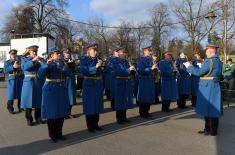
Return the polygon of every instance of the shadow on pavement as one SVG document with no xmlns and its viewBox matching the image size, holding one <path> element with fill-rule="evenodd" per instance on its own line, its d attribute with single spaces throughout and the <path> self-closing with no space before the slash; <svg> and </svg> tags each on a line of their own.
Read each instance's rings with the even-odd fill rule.
<svg viewBox="0 0 235 155">
<path fill-rule="evenodd" d="M 145 126 L 164 122 L 168 120 L 172 117 L 173 117 L 179 116 L 194 112 L 193 108 L 189 108 L 184 110 L 175 109 L 173 112 L 169 113 L 165 113 L 158 111 L 151 114 L 153 115 L 152 119 L 143 119 L 137 116 L 138 117 L 133 117 L 129 118 L 132 122 L 127 124 L 122 125 L 118 125 L 116 122 L 108 124 L 101 126 L 105 129 L 103 131 L 94 133 L 90 133 L 86 130 L 79 131 L 74 133 L 72 133 L 65 135 L 68 139 L 65 141 L 59 141 L 55 144 L 50 142 L 48 139 L 36 141 L 26 144 L 21 145 L 11 146 L 0 148 L 0 155 L 9 155 L 20 154 L 24 155 L 35 154 L 39 154 L 44 153 L 58 149 L 60 149 L 64 147 L 87 141 L 94 139 L 111 134 L 125 130 L 126 130 L 140 126 Z"/>
</svg>

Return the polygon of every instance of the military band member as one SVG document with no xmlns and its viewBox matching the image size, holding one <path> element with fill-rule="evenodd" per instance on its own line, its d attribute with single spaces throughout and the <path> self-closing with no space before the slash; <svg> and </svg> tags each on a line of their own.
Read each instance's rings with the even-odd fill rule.
<svg viewBox="0 0 235 155">
<path fill-rule="evenodd" d="M 178 71 L 175 65 L 174 66 L 173 58 L 171 52 L 167 52 L 163 54 L 165 58 L 159 62 L 159 68 L 161 76 L 161 89 L 162 107 L 162 111 L 165 112 L 170 112 L 173 110 L 169 109 L 170 105 L 171 102 L 174 101 L 178 100 L 178 90 L 176 80 L 176 76 L 178 73 Z"/>
<path fill-rule="evenodd" d="M 34 45 L 32 46 L 31 46 L 26 49 L 27 51 L 26 53 L 30 55 L 26 56 L 28 57 L 22 58 L 22 62 L 21 66 L 24 73 L 24 77 L 22 89 L 21 100 L 21 108 L 25 108 L 25 116 L 27 120 L 28 125 L 31 126 L 33 125 L 32 109 L 34 108 L 35 110 L 35 117 L 36 123 L 41 123 L 41 108 L 42 90 L 43 80 L 39 78 L 37 74 L 39 69 L 43 63 L 43 59 L 38 56 L 37 55 L 38 46 Z"/>
<path fill-rule="evenodd" d="M 153 70 L 154 77 L 155 87 L 155 104 L 156 104 L 160 103 L 159 98 L 159 97 L 161 90 L 161 79 L 160 72 L 158 68 L 157 68 Z M 155 52 L 155 54 L 152 54 L 153 63 L 157 65 L 157 67 L 159 62 L 158 57 L 158 56 Z"/>
<path fill-rule="evenodd" d="M 188 61 L 187 58 L 187 56 L 185 54 L 186 50 L 184 49 L 183 49 L 179 51 L 179 57 L 176 61 L 176 65 L 179 72 L 178 76 L 177 77 L 177 84 L 178 88 L 179 98 L 177 102 L 178 108 L 182 109 L 186 108 L 186 99 L 190 97 L 188 96 L 191 95 L 191 78 L 190 74 L 186 71 L 186 67 L 183 64 L 183 63 Z"/>
<path fill-rule="evenodd" d="M 113 54 L 114 55 L 110 56 L 107 66 L 108 64 L 110 71 L 110 92 L 111 106 L 112 110 L 115 110 L 114 106 L 115 100 L 115 90 L 114 85 L 115 77 L 113 67 L 113 62 L 118 58 L 118 54 L 117 50 L 120 48 L 114 48 L 113 50 Z"/>
<path fill-rule="evenodd" d="M 5 62 L 4 65 L 4 73 L 7 74 L 8 74 L 7 89 L 7 100 L 8 98 L 7 104 L 7 108 L 9 112 L 9 113 L 13 114 L 14 112 L 14 106 L 13 108 L 14 99 L 18 99 L 18 109 L 20 113 L 21 111 L 21 91 L 22 87 L 23 79 L 24 78 L 23 73 L 21 69 L 21 63 L 20 59 L 17 55 L 17 50 L 13 49 L 9 51 L 10 57 L 10 59 Z"/>
<path fill-rule="evenodd" d="M 191 97 L 192 106 L 194 107 L 196 106 L 197 96 L 199 84 L 200 77 L 199 76 L 191 75 L 191 91 L 192 99 Z M 202 60 L 199 52 L 196 52 L 194 55 L 194 59 L 192 60 L 192 64 L 195 68 L 196 67 L 200 68 L 202 63 Z"/>
<path fill-rule="evenodd" d="M 133 93 L 131 77 L 131 70 L 134 70 L 133 66 L 130 66 L 128 60 L 127 62 L 125 50 L 124 48 L 116 48 L 118 49 L 114 50 L 118 52 L 118 58 L 113 61 L 113 69 L 114 73 L 113 74 L 115 78 L 114 83 L 115 96 L 114 97 L 114 107 L 116 111 L 116 119 L 118 124 L 122 124 L 130 121 L 126 119 L 126 113 L 127 109 L 129 109 L 133 108 Z"/>
<path fill-rule="evenodd" d="M 66 81 L 66 77 L 70 76 L 70 69 L 65 65 L 63 61 L 59 59 L 59 51 L 54 47 L 49 49 L 49 59 L 48 59 L 46 64 L 42 65 L 43 66 L 39 68 L 38 74 L 40 78 L 45 79 L 45 82 L 42 89 L 42 118 L 47 119 L 48 129 L 49 133 L 49 137 L 50 137 L 52 142 L 56 142 L 58 139 L 61 140 L 65 140 L 66 138 L 62 135 L 62 131 L 64 120 L 64 118 L 68 116 L 70 111 L 69 106 L 70 105 Z"/>
<path fill-rule="evenodd" d="M 111 69 L 109 65 L 109 62 L 111 58 L 109 57 L 106 61 L 104 65 L 105 66 L 104 81 L 105 94 L 107 99 L 111 101 L 110 92 L 110 83 Z"/>
<path fill-rule="evenodd" d="M 89 132 L 94 132 L 97 130 L 99 131 L 103 129 L 98 125 L 99 119 L 99 114 L 103 112 L 104 111 L 103 98 L 103 83 L 101 75 L 102 74 L 100 68 L 102 64 L 102 60 L 101 62 L 97 57 L 97 44 L 92 44 L 87 47 L 87 53 L 88 55 L 81 58 L 80 70 L 81 72 L 84 76 L 83 87 L 83 94 L 82 98 L 83 102 L 83 111 L 86 116 L 86 120 L 87 126 Z"/>
<path fill-rule="evenodd" d="M 187 71 L 193 75 L 200 76 L 199 88 L 198 90 L 196 106 L 196 112 L 201 115 L 205 118 L 205 127 L 203 131 L 199 131 L 200 134 L 215 136 L 217 135 L 219 122 L 219 117 L 221 117 L 223 113 L 223 109 L 221 96 L 220 79 L 222 75 L 222 69 L 223 65 L 218 56 L 216 53 L 218 48 L 219 47 L 212 43 L 207 45 L 206 54 L 207 58 L 202 65 L 201 68 L 195 67 L 193 65 L 189 65 L 187 69 Z M 185 62 L 186 67 L 188 66 Z"/>
<path fill-rule="evenodd" d="M 152 116 L 149 113 L 151 103 L 152 105 L 155 101 L 155 86 L 154 77 L 153 73 L 156 68 L 157 70 L 157 64 L 154 64 L 151 55 L 151 48 L 150 46 L 148 47 L 143 48 L 144 52 L 144 56 L 140 57 L 137 63 L 137 69 L 139 76 L 138 90 L 137 99 L 139 103 L 139 112 L 140 116 L 144 118 L 148 118 Z"/>
<path fill-rule="evenodd" d="M 69 75 L 66 79 L 66 83 L 68 91 L 68 93 L 70 104 L 70 115 L 71 115 L 72 106 L 76 104 L 76 81 L 75 76 L 77 68 L 76 67 L 75 61 L 71 59 L 71 50 L 67 48 L 64 48 L 63 50 L 62 48 L 63 60 L 65 64 L 66 65 L 67 65 L 70 71 L 70 77 Z M 70 118 L 70 116 L 69 116 L 66 118 Z"/>
</svg>

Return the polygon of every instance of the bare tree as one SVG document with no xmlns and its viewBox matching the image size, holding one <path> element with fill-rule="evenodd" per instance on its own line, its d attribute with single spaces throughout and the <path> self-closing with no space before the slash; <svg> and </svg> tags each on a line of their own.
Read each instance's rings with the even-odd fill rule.
<svg viewBox="0 0 235 155">
<path fill-rule="evenodd" d="M 217 25 L 216 30 L 220 34 L 222 34 L 221 37 L 223 41 L 223 54 L 224 60 L 225 62 L 229 54 L 232 50 L 229 50 L 232 45 L 232 40 L 235 36 L 235 0 L 218 0 L 220 1 L 215 1 L 210 8 L 218 10 L 217 13 L 217 15 L 220 21 L 221 22 Z"/>
<path fill-rule="evenodd" d="M 30 8 L 24 6 L 24 5 L 21 5 L 14 7 L 10 12 L 6 19 L 6 22 L 2 30 L 2 35 L 4 35 L 6 39 L 9 39 L 11 30 L 12 31 L 13 30 L 15 31 L 13 32 L 17 34 L 22 33 L 30 33 L 34 32 L 33 25 L 34 27 L 35 22 L 32 16 L 33 16 L 33 10 Z"/>
<path fill-rule="evenodd" d="M 64 7 L 68 5 L 67 0 L 26 0 L 28 7 L 30 7 L 32 8 L 34 12 L 33 16 L 36 23 L 35 27 L 34 28 L 36 32 L 41 33 L 50 33 L 54 28 L 58 26 L 58 21 L 62 20 L 57 17 L 64 17 L 66 14 L 64 8 Z"/>
<path fill-rule="evenodd" d="M 134 32 L 136 43 L 137 48 L 138 52 L 138 56 L 140 56 L 141 50 L 141 46 L 145 44 L 150 41 L 149 29 L 147 28 L 142 28 L 148 25 L 144 23 L 140 23 L 139 25 L 138 23 L 137 29 L 134 30 Z"/>
<path fill-rule="evenodd" d="M 207 35 L 209 32 L 210 28 L 207 30 L 204 24 L 205 11 L 206 13 L 207 11 L 208 10 L 203 8 L 205 0 L 200 0 L 196 1 L 190 0 L 183 0 L 177 5 L 176 3 L 176 6 L 174 10 L 175 15 L 176 13 L 176 18 L 178 18 L 178 20 L 187 34 L 188 38 L 189 38 L 188 43 L 189 44 L 192 46 L 192 50 L 194 53 L 197 49 L 197 47 L 196 45 L 202 41 Z"/>
<path fill-rule="evenodd" d="M 152 34 L 153 32 L 152 42 L 153 50 L 156 51 L 161 51 L 162 48 L 164 43 L 163 40 L 163 36 L 167 36 L 168 32 L 169 32 L 170 24 L 170 17 L 168 7 L 166 4 L 162 3 L 159 4 L 155 6 L 150 10 L 151 16 L 151 20 L 148 24 L 154 28 Z"/>
</svg>

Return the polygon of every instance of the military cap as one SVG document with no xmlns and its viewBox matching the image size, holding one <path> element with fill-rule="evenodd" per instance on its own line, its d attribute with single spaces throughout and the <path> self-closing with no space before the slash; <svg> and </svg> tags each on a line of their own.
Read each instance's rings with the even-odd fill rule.
<svg viewBox="0 0 235 155">
<path fill-rule="evenodd" d="M 18 51 L 15 49 L 11 49 L 9 52 L 9 54 L 17 54 Z"/>
<path fill-rule="evenodd" d="M 219 46 L 213 43 L 208 43 L 206 46 L 207 49 L 210 48 L 216 49 L 220 47 Z"/>
<path fill-rule="evenodd" d="M 230 57 L 227 61 L 231 61 L 232 62 L 233 61 Z"/>
<path fill-rule="evenodd" d="M 47 55 L 47 52 L 43 52 L 45 53 L 42 53 L 42 57 L 43 56 Z"/>
<path fill-rule="evenodd" d="M 99 46 L 98 45 L 97 43 L 94 43 L 89 45 L 88 44 L 87 49 L 95 49 Z"/>
<path fill-rule="evenodd" d="M 179 52 L 179 54 L 185 53 L 186 51 L 186 49 L 181 49 Z"/>
<path fill-rule="evenodd" d="M 172 52 L 168 51 L 164 52 L 164 55 L 172 55 Z"/>
<path fill-rule="evenodd" d="M 151 51 L 152 46 L 147 46 L 142 48 L 143 50 L 148 49 L 150 49 Z"/>
<path fill-rule="evenodd" d="M 52 54 L 52 53 L 60 51 L 55 47 L 50 47 L 52 48 L 49 48 L 48 54 Z"/>
<path fill-rule="evenodd" d="M 40 47 L 36 45 L 32 45 L 26 48 L 27 49 L 38 49 Z"/>
<path fill-rule="evenodd" d="M 70 48 L 64 48 L 60 51 L 63 53 L 70 53 L 71 52 Z"/>
<path fill-rule="evenodd" d="M 123 47 L 117 47 L 112 50 L 117 52 L 123 49 L 126 49 Z"/>
</svg>

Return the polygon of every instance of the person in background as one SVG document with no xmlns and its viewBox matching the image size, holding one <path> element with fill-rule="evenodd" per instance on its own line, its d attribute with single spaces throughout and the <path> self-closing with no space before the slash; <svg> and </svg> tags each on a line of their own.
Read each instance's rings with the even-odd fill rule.
<svg viewBox="0 0 235 155">
<path fill-rule="evenodd" d="M 235 65 L 232 59 L 231 58 L 227 60 L 227 64 L 224 65 L 223 70 L 224 79 L 228 86 L 227 85 L 228 91 L 228 96 L 231 96 L 232 94 L 232 92 L 235 88 L 234 89 L 235 83 Z"/>
<path fill-rule="evenodd" d="M 199 76 L 191 75 L 191 93 L 192 97 L 191 98 L 191 102 L 193 107 L 196 107 L 197 98 L 199 83 L 200 78 Z M 194 54 L 194 58 L 192 60 L 192 64 L 195 68 L 196 67 L 200 68 L 202 64 L 202 60 L 199 52 L 195 52 Z"/>
<path fill-rule="evenodd" d="M 21 61 L 19 57 L 17 55 L 17 50 L 13 49 L 9 51 L 10 57 L 10 59 L 4 62 L 4 73 L 7 74 L 8 74 L 7 87 L 7 100 L 8 98 L 7 104 L 7 108 L 9 112 L 9 113 L 14 114 L 14 109 L 13 102 L 14 104 L 14 99 L 18 99 L 18 109 L 20 113 L 21 111 L 21 95 L 22 85 L 24 77 L 21 67 Z"/>
<path fill-rule="evenodd" d="M 76 65 L 74 60 L 72 60 L 71 55 L 71 50 L 68 48 L 63 48 L 61 51 L 61 52 L 63 55 L 63 59 L 64 63 L 68 68 L 70 70 L 70 74 L 67 78 L 66 76 L 66 86 L 68 90 L 68 93 L 70 105 L 70 115 L 69 114 L 67 118 L 66 116 L 66 119 L 72 118 L 70 116 L 71 116 L 72 106 L 75 105 L 76 105 L 76 80 L 75 76 L 76 72 L 77 68 L 76 70 Z"/>
<path fill-rule="evenodd" d="M 182 109 L 186 108 L 186 101 L 189 97 L 190 94 L 191 96 L 191 78 L 190 74 L 186 71 L 186 67 L 183 64 L 183 63 L 188 61 L 187 58 L 186 53 L 185 55 L 186 50 L 185 49 L 181 49 L 179 52 L 179 57 L 176 61 L 176 66 L 179 72 L 179 73 L 177 77 L 177 84 L 178 88 L 179 98 L 177 102 L 178 108 Z"/>
<path fill-rule="evenodd" d="M 159 62 L 159 65 L 158 65 L 161 76 L 161 89 L 162 107 L 162 111 L 165 112 L 170 112 L 173 110 L 169 109 L 170 107 L 170 103 L 173 101 L 177 101 L 178 99 L 178 90 L 176 80 L 176 75 L 178 74 L 178 70 L 175 65 L 173 60 L 172 53 L 170 52 L 165 52 L 164 55 L 164 59 Z"/>
<path fill-rule="evenodd" d="M 160 72 L 158 68 L 158 67 L 156 69 L 155 68 L 153 74 L 154 74 L 155 90 L 155 104 L 156 104 L 160 103 L 159 99 L 159 95 L 161 91 L 161 81 Z M 153 63 L 157 65 L 158 66 L 159 60 L 158 61 L 158 56 L 155 52 L 155 54 L 152 54 Z"/>
</svg>

